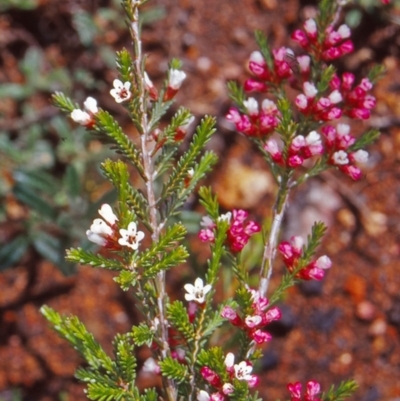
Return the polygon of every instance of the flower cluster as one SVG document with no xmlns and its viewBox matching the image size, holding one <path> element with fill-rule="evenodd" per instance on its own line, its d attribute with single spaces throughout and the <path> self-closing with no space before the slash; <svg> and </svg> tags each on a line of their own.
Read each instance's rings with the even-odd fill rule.
<svg viewBox="0 0 400 401">
<path fill-rule="evenodd" d="M 266 142 L 263 149 L 270 154 L 273 161 L 277 164 L 294 168 L 303 165 L 304 161 L 316 155 L 322 155 L 324 152 L 324 148 L 321 141 L 321 136 L 316 131 L 312 131 L 305 137 L 302 135 L 298 135 L 293 138 L 288 150 L 286 154 L 280 149 L 276 140 L 271 139 Z"/>
<path fill-rule="evenodd" d="M 303 83 L 303 93 L 298 95 L 296 98 L 295 103 L 300 112 L 307 117 L 310 117 L 317 121 L 329 121 L 340 118 L 342 115 L 342 110 L 338 107 L 335 106 L 342 101 L 342 96 L 338 90 L 333 90 L 328 97 L 319 97 L 317 87 L 312 83 L 307 81 Z"/>
<path fill-rule="evenodd" d="M 322 133 L 324 134 L 326 146 L 326 152 L 328 156 L 328 163 L 334 165 L 347 175 L 356 180 L 361 179 L 361 170 L 354 163 L 365 163 L 368 158 L 368 153 L 361 149 L 353 152 L 348 149 L 355 143 L 356 139 L 354 136 L 350 135 L 350 127 L 346 124 L 338 124 L 336 128 L 328 125 L 322 128 Z"/>
<path fill-rule="evenodd" d="M 287 388 L 291 395 L 291 401 L 321 401 L 321 399 L 316 397 L 319 392 L 320 394 L 320 384 L 313 380 L 307 382 L 306 388 L 306 392 L 303 397 L 301 396 L 302 386 L 300 382 L 292 383 L 288 383 Z"/>
<path fill-rule="evenodd" d="M 303 26 L 304 31 L 302 30 L 295 30 L 291 37 L 295 41 L 306 51 L 314 56 L 316 60 L 320 60 L 329 61 L 337 59 L 353 51 L 354 47 L 353 42 L 349 39 L 351 32 L 348 26 L 343 23 L 336 31 L 332 25 L 328 26 L 323 34 L 319 34 L 317 24 L 314 19 L 308 19 Z"/>
<path fill-rule="evenodd" d="M 137 231 L 137 226 L 136 222 L 130 222 L 127 229 L 119 229 L 117 225 L 118 219 L 109 204 L 103 204 L 98 211 L 102 219 L 98 218 L 94 220 L 89 230 L 86 231 L 86 235 L 90 241 L 108 249 L 117 250 L 124 246 L 137 251 L 140 242 L 144 237 L 144 233 L 141 231 Z"/>
<path fill-rule="evenodd" d="M 293 69 L 291 61 L 287 56 L 287 54 L 293 55 L 292 50 L 284 47 L 278 49 L 274 49 L 272 53 L 273 57 L 273 66 L 270 68 L 265 61 L 263 56 L 260 51 L 255 51 L 251 54 L 249 62 L 249 69 L 253 74 L 255 78 L 246 79 L 244 86 L 244 90 L 247 92 L 260 91 L 264 91 L 268 89 L 268 84 L 276 85 L 280 84 L 283 80 L 293 76 Z"/>
<path fill-rule="evenodd" d="M 231 108 L 226 118 L 234 123 L 235 123 L 236 129 L 245 135 L 253 137 L 261 137 L 272 133 L 279 124 L 279 112 L 275 103 L 268 99 L 264 99 L 261 105 L 261 111 L 259 111 L 259 106 L 257 100 L 251 97 L 248 100 L 244 101 L 244 105 L 248 114 L 241 114 L 236 108 Z"/>
<path fill-rule="evenodd" d="M 320 257 L 316 260 L 311 262 L 307 265 L 299 269 L 298 263 L 302 256 L 304 242 L 302 238 L 298 236 L 293 236 L 290 240 L 290 242 L 286 241 L 281 242 L 278 246 L 278 251 L 282 254 L 285 265 L 291 273 L 297 271 L 295 277 L 305 280 L 321 280 L 324 276 L 325 270 L 330 268 L 332 264 L 328 256 L 325 255 Z"/>
<path fill-rule="evenodd" d="M 79 109 L 75 109 L 71 112 L 70 116 L 73 121 L 88 128 L 92 128 L 95 122 L 94 119 L 94 115 L 98 112 L 97 101 L 92 97 L 88 97 L 83 104 L 84 106 L 84 110 Z"/>
<path fill-rule="evenodd" d="M 231 252 L 235 253 L 240 252 L 247 243 L 252 235 L 260 231 L 261 227 L 258 223 L 251 221 L 245 222 L 248 216 L 248 212 L 240 209 L 238 210 L 233 210 L 233 213 L 229 212 L 219 217 L 220 220 L 225 220 L 229 223 L 229 227 L 227 231 L 227 242 Z M 200 240 L 204 242 L 213 242 L 215 239 L 215 235 L 214 230 L 216 225 L 209 216 L 204 216 L 201 224 L 204 228 L 199 233 Z"/>
<path fill-rule="evenodd" d="M 205 380 L 218 391 L 210 395 L 206 391 L 202 390 L 198 393 L 197 400 L 200 401 L 223 401 L 228 399 L 229 395 L 234 392 L 234 380 L 245 381 L 247 382 L 249 387 L 252 388 L 256 386 L 259 382 L 258 376 L 251 374 L 253 369 L 251 362 L 247 361 L 242 361 L 236 365 L 234 362 L 234 357 L 233 353 L 227 353 L 224 363 L 226 368 L 227 375 L 224 374 L 225 380 L 209 367 L 205 366 L 201 368 L 200 373 Z"/>
<path fill-rule="evenodd" d="M 273 321 L 281 319 L 281 313 L 278 307 L 273 307 L 266 310 L 269 303 L 268 299 L 260 296 L 259 292 L 254 290 L 250 290 L 252 295 L 252 304 L 249 312 L 243 319 L 234 309 L 229 306 L 225 306 L 220 315 L 230 321 L 230 323 L 243 329 L 247 334 L 249 338 L 250 338 L 258 344 L 262 344 L 271 340 L 272 336 L 266 331 L 262 330 L 265 326 Z"/>
<path fill-rule="evenodd" d="M 357 86 L 354 86 L 355 78 L 354 74 L 347 72 L 343 73 L 341 80 L 336 74 L 330 82 L 330 88 L 333 89 L 333 93 L 339 93 L 344 106 L 342 107 L 343 113 L 354 119 L 368 119 L 370 116 L 370 110 L 374 108 L 376 104 L 376 98 L 368 93 L 372 89 L 373 85 L 368 78 L 363 78 Z"/>
</svg>

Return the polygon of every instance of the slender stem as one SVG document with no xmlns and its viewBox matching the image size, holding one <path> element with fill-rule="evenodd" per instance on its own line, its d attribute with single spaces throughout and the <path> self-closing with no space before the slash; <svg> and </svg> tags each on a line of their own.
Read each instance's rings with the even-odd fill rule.
<svg viewBox="0 0 400 401">
<path fill-rule="evenodd" d="M 264 297 L 266 296 L 273 268 L 273 262 L 275 257 L 278 237 L 283 219 L 285 210 L 290 192 L 288 182 L 285 180 L 281 185 L 278 194 L 276 202 L 273 209 L 273 216 L 272 223 L 264 249 L 264 250 L 260 273 L 260 279 L 259 290 L 260 296 Z"/>
<path fill-rule="evenodd" d="M 146 178 L 146 190 L 149 207 L 150 220 L 150 224 L 152 231 L 152 241 L 156 243 L 159 239 L 161 228 L 158 222 L 158 217 L 156 203 L 156 198 L 154 188 L 154 165 L 152 157 L 152 150 L 149 146 L 151 142 L 147 116 L 145 99 L 146 99 L 143 73 L 142 68 L 142 47 L 139 29 L 139 14 L 138 7 L 134 7 L 133 19 L 131 22 L 131 31 L 135 52 L 134 66 L 136 74 L 140 101 L 141 123 L 143 133 L 141 136 L 141 146 L 144 170 Z M 171 354 L 168 340 L 168 323 L 165 312 L 166 297 L 165 282 L 165 271 L 158 273 L 155 281 L 156 287 L 160 337 L 160 351 L 162 359 L 164 359 Z M 165 379 L 165 387 L 168 401 L 176 401 L 177 397 L 177 391 L 173 380 Z"/>
</svg>

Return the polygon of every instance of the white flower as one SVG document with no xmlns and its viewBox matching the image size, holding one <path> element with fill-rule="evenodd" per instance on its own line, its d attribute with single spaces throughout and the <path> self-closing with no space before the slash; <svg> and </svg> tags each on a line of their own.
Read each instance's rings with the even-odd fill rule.
<svg viewBox="0 0 400 401">
<path fill-rule="evenodd" d="M 234 365 L 234 360 L 235 358 L 233 353 L 229 352 L 226 356 L 224 363 L 227 369 L 232 368 Z"/>
<path fill-rule="evenodd" d="M 356 162 L 361 163 L 366 163 L 368 160 L 368 152 L 367 152 L 364 150 L 360 149 L 353 153 L 352 152 L 352 157 Z"/>
<path fill-rule="evenodd" d="M 349 161 L 348 156 L 346 152 L 342 150 L 335 152 L 332 157 L 333 161 L 335 165 L 345 165 L 349 163 Z"/>
<path fill-rule="evenodd" d="M 258 315 L 253 315 L 255 316 L 246 316 L 245 321 L 246 326 L 250 328 L 253 328 L 259 325 L 262 321 L 262 317 Z"/>
<path fill-rule="evenodd" d="M 332 104 L 336 104 L 341 102 L 343 99 L 341 93 L 337 90 L 333 90 L 328 97 Z"/>
<path fill-rule="evenodd" d="M 206 215 L 207 216 L 203 216 L 200 223 L 200 226 L 207 228 L 213 228 L 215 227 L 215 223 L 213 221 L 210 216 Z"/>
<path fill-rule="evenodd" d="M 303 87 L 303 91 L 307 98 L 314 98 L 318 93 L 318 91 L 314 84 L 310 82 L 304 82 Z"/>
<path fill-rule="evenodd" d="M 307 136 L 305 139 L 307 145 L 320 145 L 321 143 L 321 138 L 317 131 L 311 131 Z"/>
<path fill-rule="evenodd" d="M 350 126 L 347 124 L 340 123 L 342 124 L 338 124 L 336 128 L 337 132 L 337 135 L 341 137 L 349 134 L 350 130 Z"/>
<path fill-rule="evenodd" d="M 79 124 L 84 125 L 88 124 L 91 120 L 91 119 L 90 115 L 86 112 L 79 109 L 75 109 L 71 112 L 70 116 L 72 120 Z"/>
<path fill-rule="evenodd" d="M 112 226 L 113 226 L 118 219 L 116 215 L 113 212 L 111 206 L 107 204 L 103 204 L 99 210 L 98 211 L 98 212 L 103 219 Z"/>
<path fill-rule="evenodd" d="M 230 223 L 232 215 L 232 213 L 230 212 L 226 212 L 228 213 L 223 214 L 218 217 L 218 221 L 225 221 L 229 223 Z"/>
<path fill-rule="evenodd" d="M 160 372 L 160 368 L 155 359 L 151 357 L 149 357 L 144 363 L 142 369 L 143 372 L 146 373 L 158 374 Z"/>
<path fill-rule="evenodd" d="M 90 231 L 96 234 L 103 236 L 110 236 L 114 233 L 112 229 L 104 220 L 100 219 L 95 219 L 90 227 Z"/>
<path fill-rule="evenodd" d="M 131 83 L 127 81 L 123 83 L 118 79 L 114 79 L 113 84 L 114 88 L 110 90 L 110 93 L 114 98 L 117 103 L 120 103 L 130 99 L 132 95 L 130 91 Z"/>
<path fill-rule="evenodd" d="M 197 401 L 208 401 L 210 400 L 210 396 L 209 395 L 206 391 L 202 390 L 200 390 L 197 395 Z"/>
<path fill-rule="evenodd" d="M 261 52 L 259 51 L 253 51 L 250 56 L 250 62 L 253 62 L 257 64 L 264 64 L 265 62 Z"/>
<path fill-rule="evenodd" d="M 88 240 L 100 246 L 104 246 L 107 244 L 107 240 L 103 237 L 98 234 L 95 233 L 90 230 L 87 230 L 86 233 Z"/>
<path fill-rule="evenodd" d="M 118 241 L 119 245 L 126 246 L 134 250 L 137 250 L 139 246 L 139 242 L 144 238 L 145 234 L 141 231 L 137 231 L 137 226 L 136 222 L 132 222 L 128 225 L 127 229 L 120 229 L 119 232 L 121 236 L 121 237 Z"/>
<path fill-rule="evenodd" d="M 310 56 L 304 55 L 296 57 L 299 64 L 300 69 L 302 72 L 306 72 L 309 71 L 310 67 L 311 60 Z"/>
<path fill-rule="evenodd" d="M 261 109 L 262 107 L 263 112 L 268 113 L 272 113 L 276 111 L 277 109 L 277 108 L 276 104 L 272 101 L 268 99 L 264 99 L 262 102 Z"/>
<path fill-rule="evenodd" d="M 235 375 L 238 380 L 242 380 L 249 381 L 253 379 L 253 377 L 251 374 L 253 368 L 250 364 L 249 366 L 245 361 L 243 361 L 238 364 L 235 364 L 234 367 Z"/>
<path fill-rule="evenodd" d="M 311 19 L 306 20 L 306 21 L 304 24 L 304 28 L 307 33 L 311 35 L 313 35 L 317 33 L 317 26 L 315 20 L 310 18 Z"/>
<path fill-rule="evenodd" d="M 92 97 L 88 97 L 83 104 L 85 109 L 92 114 L 96 114 L 98 112 L 97 101 Z"/>
<path fill-rule="evenodd" d="M 259 107 L 258 103 L 256 99 L 252 97 L 251 97 L 244 101 L 243 104 L 246 108 L 248 113 L 251 115 L 258 115 L 259 111 Z"/>
<path fill-rule="evenodd" d="M 230 383 L 227 383 L 223 384 L 222 390 L 223 394 L 228 395 L 233 393 L 234 392 L 234 388 L 232 384 Z"/>
<path fill-rule="evenodd" d="M 329 269 L 332 265 L 332 263 L 329 257 L 325 255 L 320 257 L 315 261 L 315 266 L 321 269 Z"/>
<path fill-rule="evenodd" d="M 344 24 L 340 26 L 337 31 L 341 37 L 343 39 L 347 38 L 351 36 L 351 31 L 349 27 L 346 25 Z"/>
<path fill-rule="evenodd" d="M 98 211 L 100 215 L 103 219 L 98 218 L 94 220 L 89 230 L 86 231 L 86 235 L 90 241 L 97 244 L 101 246 L 106 246 L 106 244 L 113 241 L 114 231 L 113 226 L 118 219 L 116 215 L 113 212 L 111 207 L 107 204 L 103 204 Z"/>
<path fill-rule="evenodd" d="M 194 285 L 190 284 L 186 284 L 185 283 L 184 288 L 187 292 L 187 294 L 185 294 L 185 298 L 187 302 L 193 301 L 197 303 L 202 304 L 205 302 L 205 295 L 210 291 L 212 287 L 210 284 L 205 284 L 207 285 L 203 286 L 203 281 L 201 278 L 197 278 L 195 281 Z"/>
<path fill-rule="evenodd" d="M 183 71 L 174 69 L 171 69 L 169 72 L 169 79 L 168 86 L 173 89 L 176 90 L 177 90 L 181 87 L 182 83 L 186 77 L 186 75 Z"/>
</svg>

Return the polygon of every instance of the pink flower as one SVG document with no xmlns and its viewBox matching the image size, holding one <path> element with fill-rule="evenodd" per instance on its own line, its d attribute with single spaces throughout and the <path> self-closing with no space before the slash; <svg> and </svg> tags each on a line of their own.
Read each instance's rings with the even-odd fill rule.
<svg viewBox="0 0 400 401">
<path fill-rule="evenodd" d="M 306 389 L 303 399 L 301 395 L 302 390 L 302 386 L 300 382 L 292 383 L 288 383 L 287 388 L 291 395 L 291 401 L 322 401 L 318 398 L 316 398 L 317 394 L 320 393 L 320 384 L 312 379 L 311 381 L 307 382 Z"/>
</svg>

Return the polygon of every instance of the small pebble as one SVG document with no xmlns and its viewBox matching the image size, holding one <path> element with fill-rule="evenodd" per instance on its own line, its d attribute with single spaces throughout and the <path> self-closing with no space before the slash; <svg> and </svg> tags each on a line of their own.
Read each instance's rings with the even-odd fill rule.
<svg viewBox="0 0 400 401">
<path fill-rule="evenodd" d="M 387 325 L 385 320 L 381 318 L 377 318 L 379 319 L 374 320 L 371 325 L 368 331 L 371 336 L 379 336 L 384 335 L 387 329 Z"/>
<path fill-rule="evenodd" d="M 376 309 L 374 305 L 370 302 L 366 300 L 358 303 L 356 307 L 356 311 L 355 313 L 357 317 L 358 318 L 365 321 L 371 321 L 375 318 L 376 314 Z"/>
</svg>

